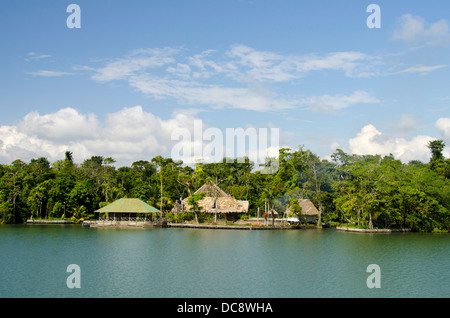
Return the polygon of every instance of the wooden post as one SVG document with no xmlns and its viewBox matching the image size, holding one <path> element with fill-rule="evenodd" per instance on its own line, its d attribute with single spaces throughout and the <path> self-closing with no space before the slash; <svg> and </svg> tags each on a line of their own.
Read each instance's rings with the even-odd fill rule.
<svg viewBox="0 0 450 318">
<path fill-rule="evenodd" d="M 259 226 L 259 214 L 260 216 L 259 210 L 259 206 L 257 209 L 257 220 Z"/>
</svg>

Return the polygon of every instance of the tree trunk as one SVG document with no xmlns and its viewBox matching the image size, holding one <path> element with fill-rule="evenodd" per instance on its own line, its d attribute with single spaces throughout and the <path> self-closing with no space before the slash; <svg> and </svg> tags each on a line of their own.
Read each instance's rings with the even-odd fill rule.
<svg viewBox="0 0 450 318">
<path fill-rule="evenodd" d="M 323 207 L 320 199 L 318 203 L 319 205 L 319 214 L 317 223 L 317 227 L 322 227 L 322 213 Z"/>
<path fill-rule="evenodd" d="M 360 227 L 360 210 L 358 207 L 357 214 L 358 228 Z"/>
<path fill-rule="evenodd" d="M 257 211 L 257 220 L 259 226 L 259 219 L 260 211 L 258 206 Z"/>
<path fill-rule="evenodd" d="M 199 222 L 197 212 L 194 212 L 195 216 L 196 223 L 198 226 Z"/>
<path fill-rule="evenodd" d="M 272 207 L 272 226 L 274 226 L 275 218 L 275 213 L 273 212 L 275 212 Z"/>
</svg>

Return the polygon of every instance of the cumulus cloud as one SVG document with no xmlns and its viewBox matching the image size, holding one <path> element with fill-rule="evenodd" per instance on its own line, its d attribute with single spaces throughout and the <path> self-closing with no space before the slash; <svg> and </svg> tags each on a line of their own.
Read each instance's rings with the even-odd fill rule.
<svg viewBox="0 0 450 318">
<path fill-rule="evenodd" d="M 74 140 L 90 138 L 95 138 L 97 133 L 98 125 L 99 124 L 96 116 L 92 114 L 85 115 L 72 108 L 65 108 L 51 114 L 40 115 L 37 111 L 27 114 L 22 121 L 18 125 L 18 129 L 22 132 L 28 135 L 49 140 Z"/>
<path fill-rule="evenodd" d="M 372 154 L 387 155 L 392 154 L 396 158 L 406 162 L 413 160 L 420 160 L 427 163 L 431 155 L 427 146 L 428 142 L 434 139 L 433 137 L 418 135 L 409 140 L 385 134 L 377 130 L 378 129 L 374 126 L 370 124 L 363 127 L 356 137 L 349 140 L 350 152 L 359 155 Z"/>
<path fill-rule="evenodd" d="M 61 146 L 51 141 L 43 139 L 33 135 L 29 135 L 16 126 L 0 126 L 0 162 L 7 164 L 17 159 L 27 160 L 32 158 L 36 158 L 38 153 L 54 159 L 60 151 L 63 155 L 65 151 L 59 147 Z"/>
<path fill-rule="evenodd" d="M 52 162 L 64 158 L 65 151 L 72 151 L 75 161 L 80 162 L 94 155 L 114 158 L 119 166 L 128 166 L 133 162 L 139 160 L 149 160 L 158 155 L 172 157 L 176 160 L 181 159 L 188 164 L 195 163 L 195 159 L 202 159 L 206 161 L 218 158 L 209 153 L 211 141 L 204 132 L 213 132 L 222 137 L 217 140 L 225 148 L 226 132 L 206 125 L 191 112 L 185 112 L 179 111 L 168 119 L 163 119 L 149 112 L 144 111 L 141 106 L 135 106 L 112 113 L 107 114 L 101 123 L 95 114 L 82 114 L 71 108 L 65 108 L 52 113 L 41 115 L 37 112 L 28 113 L 20 123 L 14 126 L 0 126 L 0 162 L 6 164 L 18 159 L 28 161 L 33 158 L 46 157 Z M 258 152 L 265 153 L 278 145 L 269 140 L 263 148 L 258 140 Z M 186 138 L 180 138 L 173 133 L 178 131 L 183 133 Z M 200 131 L 196 131 L 195 122 L 200 122 Z M 178 154 L 174 149 L 184 149 L 184 153 Z M 250 152 L 255 150 L 248 144 Z M 242 156 L 240 152 L 235 157 Z"/>
<path fill-rule="evenodd" d="M 447 20 L 443 19 L 429 25 L 422 17 L 409 14 L 405 14 L 399 18 L 398 22 L 399 26 L 393 33 L 392 39 L 404 42 L 409 44 L 424 45 L 442 45 L 450 43 L 450 29 Z"/>
<path fill-rule="evenodd" d="M 444 140 L 448 141 L 450 144 L 450 118 L 439 118 L 435 124 L 435 127 L 442 136 Z"/>
<path fill-rule="evenodd" d="M 71 108 L 65 108 L 53 113 L 41 115 L 37 112 L 33 112 L 26 115 L 21 122 L 14 126 L 0 126 L 0 161 L 6 164 L 16 159 L 28 160 L 42 156 L 47 157 L 51 162 L 64 158 L 65 151 L 69 150 L 73 152 L 75 160 L 81 161 L 93 155 L 113 156 L 119 164 L 129 165 L 133 160 L 150 159 L 157 155 L 166 153 L 170 149 L 171 143 L 169 130 L 175 127 L 183 127 L 187 125 L 192 125 L 194 118 L 189 115 L 178 114 L 172 118 L 165 120 L 143 110 L 141 106 L 129 107 L 114 113 L 106 114 L 104 122 L 100 122 L 95 114 L 82 114 Z"/>
</svg>

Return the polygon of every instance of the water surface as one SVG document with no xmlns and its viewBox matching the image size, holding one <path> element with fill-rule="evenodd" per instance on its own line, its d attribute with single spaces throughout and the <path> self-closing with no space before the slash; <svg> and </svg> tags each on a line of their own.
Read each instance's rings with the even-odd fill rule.
<svg viewBox="0 0 450 318">
<path fill-rule="evenodd" d="M 200 297 L 267 298 L 333 297 L 450 297 L 450 234 L 414 233 L 370 234 L 340 232 L 333 229 L 288 231 L 256 231 L 177 229 L 119 229 L 85 228 L 75 225 L 1 225 L 0 230 L 0 297 L 133 297 L 194 298 Z M 66 282 L 69 275 L 66 271 L 69 264 L 78 264 L 81 270 L 81 289 L 68 289 Z M 381 288 L 368 289 L 366 282 L 369 275 L 366 271 L 368 264 L 378 264 L 381 270 Z"/>
</svg>

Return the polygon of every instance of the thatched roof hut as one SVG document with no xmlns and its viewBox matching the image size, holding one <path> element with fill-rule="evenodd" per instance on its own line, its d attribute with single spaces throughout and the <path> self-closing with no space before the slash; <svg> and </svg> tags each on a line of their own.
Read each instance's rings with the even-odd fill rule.
<svg viewBox="0 0 450 318">
<path fill-rule="evenodd" d="M 299 206 L 302 208 L 302 215 L 306 216 L 307 215 L 311 216 L 315 216 L 319 215 L 319 212 L 312 202 L 308 199 L 298 199 Z M 286 211 L 286 214 L 292 213 L 291 212 L 289 208 L 289 206 Z"/>
<path fill-rule="evenodd" d="M 308 199 L 298 199 L 299 205 L 302 209 L 302 214 L 304 215 L 315 216 L 319 215 L 319 212 L 312 202 Z"/>
<path fill-rule="evenodd" d="M 306 218 L 307 222 L 314 222 L 318 216 L 319 212 L 312 202 L 308 199 L 298 199 L 299 205 L 302 209 L 302 216 Z M 286 214 L 289 215 L 291 212 L 289 208 L 289 206 L 286 210 Z"/>
<path fill-rule="evenodd" d="M 230 196 L 215 184 L 213 182 L 209 182 L 207 183 L 206 183 L 193 194 L 204 193 L 206 194 L 206 197 L 225 197 Z"/>
<path fill-rule="evenodd" d="M 202 213 L 248 213 L 249 206 L 249 202 L 247 201 L 238 200 L 233 197 L 229 195 L 212 182 L 208 182 L 198 189 L 194 194 L 205 193 L 205 197 L 197 202 L 200 208 Z M 179 205 L 174 207 L 174 212 L 179 212 L 188 211 L 192 208 L 187 202 L 189 198 L 185 198 Z"/>
</svg>

